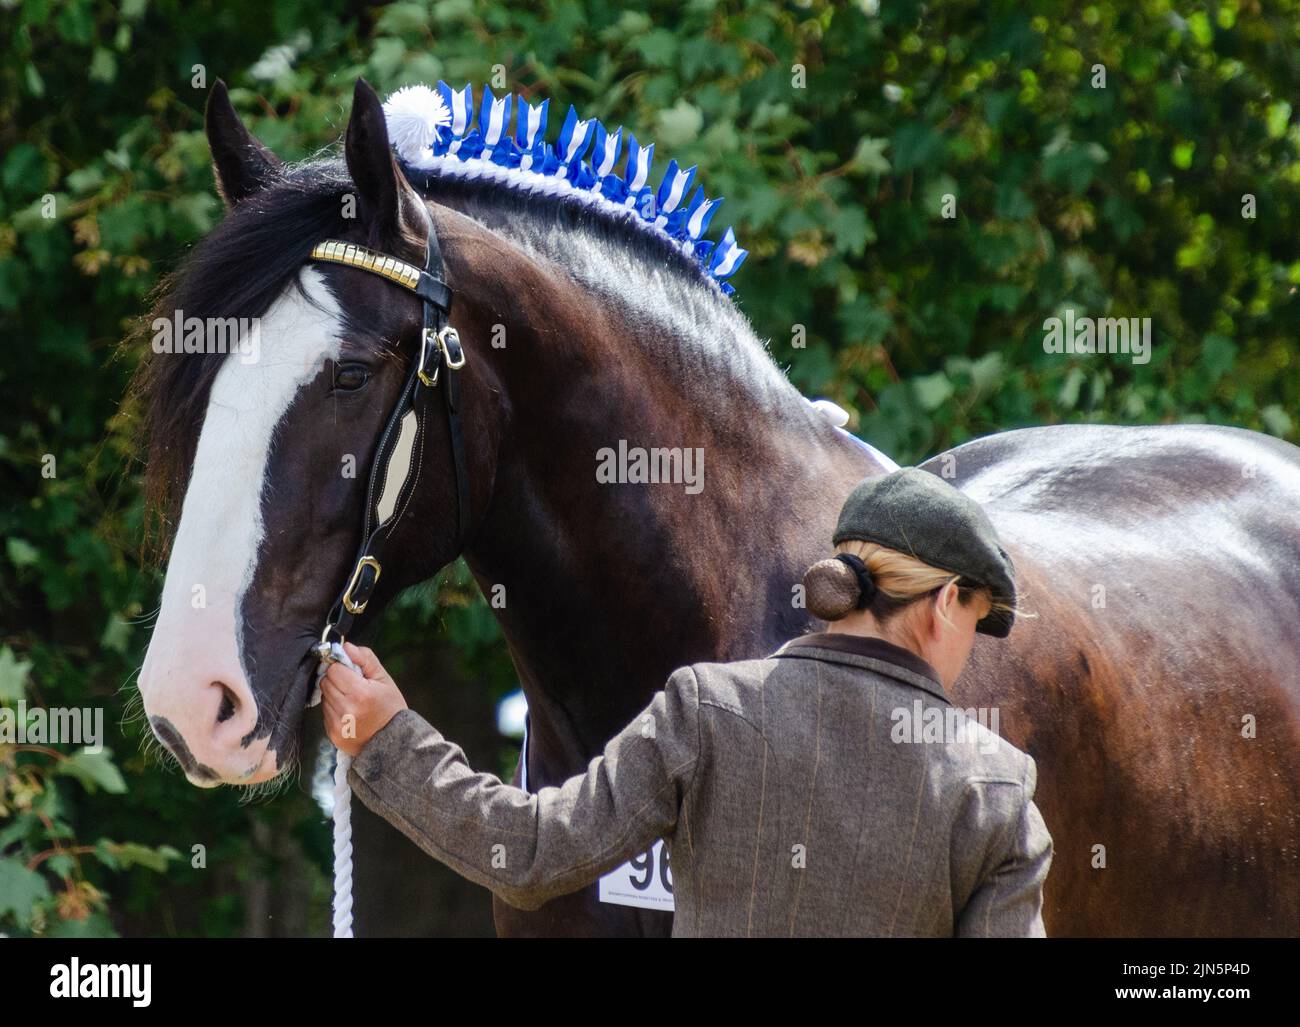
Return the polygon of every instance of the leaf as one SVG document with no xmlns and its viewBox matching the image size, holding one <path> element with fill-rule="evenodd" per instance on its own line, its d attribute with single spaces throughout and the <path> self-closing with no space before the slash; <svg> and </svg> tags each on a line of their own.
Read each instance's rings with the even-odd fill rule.
<svg viewBox="0 0 1300 1027">
<path fill-rule="evenodd" d="M 115 938 L 120 936 L 106 915 L 96 912 L 82 919 L 61 919 L 52 924 L 43 936 L 53 938 Z"/>
<path fill-rule="evenodd" d="M 888 139 L 865 136 L 858 143 L 850 163 L 852 170 L 864 174 L 888 174 L 892 165 L 884 155 L 884 151 L 889 145 Z"/>
<path fill-rule="evenodd" d="M 1202 349 L 1200 360 L 1208 375 L 1211 383 L 1216 382 L 1233 369 L 1238 348 L 1232 340 L 1219 334 L 1211 333 L 1206 336 Z"/>
<path fill-rule="evenodd" d="M 633 41 L 633 48 L 652 66 L 664 67 L 670 65 L 677 50 L 677 39 L 671 31 L 660 27 L 651 31 Z"/>
<path fill-rule="evenodd" d="M 1077 367 L 1072 367 L 1069 372 L 1065 381 L 1058 395 L 1058 403 L 1067 410 L 1072 409 L 1077 405 L 1080 389 L 1086 377 L 1083 370 Z"/>
<path fill-rule="evenodd" d="M 930 217 L 944 221 L 951 221 L 944 215 L 957 212 L 955 205 L 960 193 L 956 180 L 948 174 L 940 174 L 928 178 L 923 191 L 923 207 L 928 212 Z M 949 196 L 954 204 L 954 210 L 948 210 Z"/>
<path fill-rule="evenodd" d="M 111 794 L 121 794 L 127 792 L 127 787 L 121 774 L 111 759 L 111 750 L 105 749 L 98 753 L 92 753 L 82 749 L 58 764 L 56 772 L 77 779 L 92 795 L 100 788 Z"/>
<path fill-rule="evenodd" d="M 134 866 L 139 866 L 161 873 L 166 871 L 169 862 L 180 857 L 179 852 L 172 847 L 166 846 L 155 848 L 136 843 L 115 843 L 102 840 L 96 845 L 96 853 L 102 861 L 107 862 L 100 850 L 105 849 L 112 858 L 118 869 L 125 869 Z"/>
<path fill-rule="evenodd" d="M 623 39 L 642 35 L 649 32 L 653 27 L 653 21 L 646 12 L 626 10 L 621 13 L 618 22 L 607 32 L 610 39 Z"/>
<path fill-rule="evenodd" d="M 1280 405 L 1271 404 L 1260 411 L 1260 419 L 1266 431 L 1278 437 L 1285 437 L 1291 434 L 1293 427 L 1292 419 Z"/>
<path fill-rule="evenodd" d="M 14 817 L 12 821 L 0 829 L 0 852 L 14 843 L 24 839 L 33 828 L 39 826 L 39 819 L 35 814 L 28 812 L 23 812 Z"/>
<path fill-rule="evenodd" d="M 880 343 L 892 327 L 893 322 L 888 310 L 874 302 L 869 296 L 861 295 L 839 309 L 837 316 L 844 329 L 847 343 L 866 342 L 872 344 Z"/>
<path fill-rule="evenodd" d="M 894 157 L 894 170 L 898 175 L 918 168 L 932 166 L 943 153 L 943 138 L 923 122 L 914 121 L 903 125 L 893 136 L 891 146 Z"/>
<path fill-rule="evenodd" d="M 9 646 L 2 646 L 0 650 L 0 702 L 8 702 L 15 703 L 24 698 L 26 693 L 26 682 L 32 667 L 31 661 L 19 660 Z"/>
<path fill-rule="evenodd" d="M 428 12 L 423 4 L 407 2 L 391 3 L 384 7 L 374 26 L 376 34 L 398 36 L 409 33 L 421 33 L 425 28 L 428 18 Z"/>
<path fill-rule="evenodd" d="M 121 868 L 116 852 L 117 844 L 107 839 L 100 838 L 95 845 L 94 854 L 98 860 L 110 869 L 115 871 Z"/>
<path fill-rule="evenodd" d="M 89 44 L 94 37 L 94 16 L 89 4 L 72 3 L 61 5 L 54 22 L 62 39 L 68 43 L 84 45 Z"/>
<path fill-rule="evenodd" d="M 824 392 L 827 384 L 835 379 L 836 366 L 829 346 L 819 340 L 810 344 L 804 349 L 795 351 L 796 357 L 790 367 L 791 378 L 804 393 Z"/>
<path fill-rule="evenodd" d="M 171 213 L 189 224 L 193 231 L 198 234 L 204 234 L 210 230 L 214 222 L 218 204 L 214 198 L 204 193 L 182 195 L 171 202 Z"/>
<path fill-rule="evenodd" d="M 1105 201 L 1102 209 L 1103 215 L 1111 225 L 1118 239 L 1122 242 L 1126 242 L 1135 234 L 1145 228 L 1145 222 L 1131 203 L 1119 195 L 1110 195 Z"/>
<path fill-rule="evenodd" d="M 100 638 L 100 644 L 106 649 L 126 655 L 131 634 L 131 624 L 117 613 L 110 617 Z"/>
<path fill-rule="evenodd" d="M 1042 175 L 1047 181 L 1065 185 L 1074 193 L 1083 193 L 1092 182 L 1099 168 L 1109 160 L 1109 153 L 1098 143 L 1081 143 L 1071 140 L 1069 126 L 1060 126 L 1052 140 L 1043 147 Z"/>
<path fill-rule="evenodd" d="M 855 206 L 839 207 L 832 216 L 830 226 L 837 250 L 842 253 L 849 253 L 855 256 L 862 256 L 867 245 L 876 241 L 876 233 L 873 225 L 862 208 Z"/>
<path fill-rule="evenodd" d="M 656 121 L 656 141 L 664 148 L 665 154 L 672 148 L 680 147 L 696 139 L 703 125 L 703 115 L 699 110 L 684 99 L 679 99 L 672 108 L 659 112 Z"/>
<path fill-rule="evenodd" d="M 25 540 L 17 537 L 12 537 L 6 540 L 6 554 L 15 567 L 21 568 L 34 565 L 38 562 L 40 554 L 38 549 Z"/>
<path fill-rule="evenodd" d="M 1001 379 L 1004 372 L 1003 357 L 1000 352 L 994 351 L 986 354 L 971 364 L 970 372 L 974 386 L 978 391 L 982 393 L 994 387 Z"/>
<path fill-rule="evenodd" d="M 1267 130 L 1270 138 L 1279 139 L 1285 135 L 1288 127 L 1292 111 L 1291 104 L 1285 101 L 1279 101 L 1269 106 L 1267 113 Z"/>
<path fill-rule="evenodd" d="M 942 405 L 954 393 L 954 386 L 946 374 L 941 371 L 930 375 L 917 377 L 913 381 L 913 387 L 919 403 L 925 411 L 932 412 Z"/>
<path fill-rule="evenodd" d="M 1196 42 L 1202 47 L 1208 47 L 1212 42 L 1214 33 L 1207 14 L 1203 11 L 1195 11 L 1186 20 L 1187 26 Z"/>
<path fill-rule="evenodd" d="M 107 84 L 113 82 L 117 74 L 117 64 L 115 55 L 109 50 L 104 48 L 96 48 L 93 53 L 88 76 L 91 81 Z"/>
<path fill-rule="evenodd" d="M 30 922 L 33 907 L 40 901 L 49 898 L 50 894 L 46 881 L 38 872 L 27 868 L 23 863 L 16 859 L 0 857 L 0 917 L 12 914 L 21 926 L 27 926 Z"/>
<path fill-rule="evenodd" d="M 45 86 L 44 81 L 36 68 L 35 64 L 29 61 L 26 64 L 24 76 L 26 85 L 29 92 L 35 97 L 39 98 L 44 96 L 45 92 Z"/>
<path fill-rule="evenodd" d="M 27 196 L 39 193 L 45 186 L 45 164 L 40 152 L 33 144 L 23 142 L 14 146 L 5 157 L 0 175 L 0 179 L 6 192 Z"/>
<path fill-rule="evenodd" d="M 1035 210 L 1034 204 L 1025 191 L 1013 182 L 1005 180 L 998 184 L 995 211 L 998 217 L 1010 220 L 1019 220 L 1027 218 L 1034 214 Z"/>
<path fill-rule="evenodd" d="M 70 171 L 66 177 L 67 186 L 73 193 L 80 194 L 88 193 L 98 189 L 104 183 L 104 176 L 100 169 L 93 167 L 85 167 Z"/>
</svg>

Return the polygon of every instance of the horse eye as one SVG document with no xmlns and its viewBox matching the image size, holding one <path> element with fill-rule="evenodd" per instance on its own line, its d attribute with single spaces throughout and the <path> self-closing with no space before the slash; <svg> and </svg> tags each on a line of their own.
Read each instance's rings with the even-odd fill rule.
<svg viewBox="0 0 1300 1027">
<path fill-rule="evenodd" d="M 364 387 L 370 379 L 371 372 L 365 365 L 352 363 L 337 366 L 334 377 L 334 390 L 340 392 L 354 392 Z"/>
</svg>

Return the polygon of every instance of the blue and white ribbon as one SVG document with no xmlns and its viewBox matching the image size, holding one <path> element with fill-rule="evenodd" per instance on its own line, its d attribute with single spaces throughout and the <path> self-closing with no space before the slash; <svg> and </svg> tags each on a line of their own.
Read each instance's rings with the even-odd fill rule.
<svg viewBox="0 0 1300 1027">
<path fill-rule="evenodd" d="M 479 131 L 483 141 L 483 148 L 479 159 L 491 159 L 494 148 L 498 146 L 506 135 L 506 131 L 511 116 L 513 95 L 509 94 L 499 100 L 485 87 L 483 94 L 479 117 Z"/>
<path fill-rule="evenodd" d="M 581 119 L 570 105 L 554 147 L 544 142 L 550 100 L 533 106 L 511 94 L 499 98 L 484 88 L 476 115 L 471 84 L 457 91 L 440 80 L 435 89 L 425 86 L 404 87 L 391 95 L 385 104 L 389 135 L 400 159 L 411 168 L 428 170 L 449 159 L 478 169 L 491 164 L 491 173 L 516 173 L 547 178 L 585 194 L 591 202 L 634 212 L 649 228 L 673 240 L 727 296 L 734 292 L 727 282 L 749 254 L 738 245 L 730 227 L 717 244 L 703 237 L 722 200 L 708 199 L 695 183 L 696 167 L 682 168 L 672 159 L 656 189 L 648 185 L 655 144 L 642 145 L 631 132 L 610 131 L 599 121 Z M 624 152 L 627 158 L 621 175 L 615 170 Z M 513 133 L 510 118 L 517 115 Z"/>
<path fill-rule="evenodd" d="M 545 133 L 549 103 L 549 98 L 536 107 L 526 104 L 521 100 L 517 103 L 518 116 L 514 142 L 520 157 L 519 167 L 525 171 L 531 170 L 534 163 L 544 163 L 544 154 L 541 149 L 544 145 L 543 138 Z"/>
<path fill-rule="evenodd" d="M 592 160 L 593 170 L 598 182 L 611 175 L 620 155 L 621 150 L 622 128 L 611 135 L 602 123 L 596 122 Z"/>
</svg>

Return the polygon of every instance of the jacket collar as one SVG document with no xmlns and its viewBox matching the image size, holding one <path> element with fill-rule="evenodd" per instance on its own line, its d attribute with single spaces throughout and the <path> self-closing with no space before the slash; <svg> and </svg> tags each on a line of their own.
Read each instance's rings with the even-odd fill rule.
<svg viewBox="0 0 1300 1027">
<path fill-rule="evenodd" d="M 951 699 L 945 691 L 937 673 L 931 665 L 911 651 L 882 639 L 837 632 L 805 634 L 786 643 L 771 655 L 775 658 L 789 657 L 821 660 L 871 670 L 924 690 L 947 704 L 951 704 Z"/>
</svg>

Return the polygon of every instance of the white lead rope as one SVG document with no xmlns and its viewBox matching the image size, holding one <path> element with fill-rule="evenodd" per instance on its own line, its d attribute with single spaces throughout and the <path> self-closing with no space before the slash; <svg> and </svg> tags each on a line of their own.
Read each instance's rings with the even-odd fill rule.
<svg viewBox="0 0 1300 1027">
<path fill-rule="evenodd" d="M 348 771 L 352 763 L 352 757 L 336 748 L 332 812 L 334 872 L 333 885 L 333 938 L 353 938 L 353 907 L 352 884 L 353 856 L 351 820 L 351 792 L 348 780 Z M 317 672 L 318 683 L 331 663 L 337 662 L 361 674 L 360 669 L 352 662 L 339 642 L 329 643 L 328 654 L 319 649 L 320 662 Z"/>
<path fill-rule="evenodd" d="M 333 932 L 335 938 L 353 938 L 352 856 L 353 852 L 351 834 L 351 793 L 348 781 L 348 772 L 353 758 L 340 750 L 337 754 L 334 779 L 333 824 L 334 877 Z"/>
</svg>

